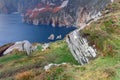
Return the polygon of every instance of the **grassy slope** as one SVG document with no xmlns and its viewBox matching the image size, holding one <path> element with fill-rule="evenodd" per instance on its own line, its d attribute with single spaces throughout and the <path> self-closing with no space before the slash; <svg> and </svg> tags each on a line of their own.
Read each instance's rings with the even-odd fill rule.
<svg viewBox="0 0 120 80">
<path fill-rule="evenodd" d="M 11 54 L 4 56 L 0 58 L 0 79 L 6 80 L 7 79 L 14 79 L 17 73 L 22 73 L 28 71 L 26 72 L 30 71 L 34 72 L 35 71 L 34 75 L 36 76 L 44 72 L 43 67 L 48 64 L 51 63 L 57 63 L 68 62 L 72 64 L 78 64 L 74 59 L 69 50 L 67 46 L 67 43 L 64 41 L 57 41 L 59 42 L 51 43 L 50 48 L 45 51 L 43 51 L 39 50 L 35 52 L 31 55 L 29 56 L 25 56 L 27 55 L 23 52 L 19 52 L 15 51 Z M 43 72 L 38 72 L 41 71 Z"/>
<path fill-rule="evenodd" d="M 70 53 L 70 52 L 65 41 L 58 41 L 54 43 L 51 44 L 50 48 L 43 52 L 39 50 L 33 53 L 31 56 L 27 57 L 24 52 L 12 52 L 15 54 L 11 54 L 0 58 L 0 79 L 7 80 L 15 79 L 22 80 L 120 80 L 120 9 L 120 3 L 116 2 L 118 3 L 114 3 L 108 6 L 107 9 L 109 9 L 113 12 L 103 15 L 105 16 L 96 22 L 92 23 L 82 31 L 82 34 L 87 34 L 86 38 L 90 41 L 90 45 L 96 45 L 96 46 L 98 53 L 98 58 L 97 58 L 93 61 L 90 62 L 90 63 L 83 66 L 79 66 Z M 61 63 L 63 62 L 68 62 L 69 64 L 62 66 L 58 67 L 54 67 L 49 70 L 50 71 L 45 72 L 43 69 L 43 68 L 46 64 L 53 63 Z"/>
</svg>

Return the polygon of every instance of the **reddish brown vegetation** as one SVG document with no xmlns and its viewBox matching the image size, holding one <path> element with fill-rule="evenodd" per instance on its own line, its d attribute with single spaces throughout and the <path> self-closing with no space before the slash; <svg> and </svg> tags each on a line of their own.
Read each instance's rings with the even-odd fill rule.
<svg viewBox="0 0 120 80">
<path fill-rule="evenodd" d="M 31 18 L 35 18 L 36 17 L 41 13 L 49 12 L 54 13 L 60 12 L 59 11 L 63 8 L 61 8 L 58 6 L 57 6 L 53 8 L 53 6 L 51 6 L 48 4 L 44 7 L 42 7 L 42 4 L 38 4 L 36 8 L 36 10 L 28 10 L 25 16 L 29 16 Z M 43 8 L 45 9 L 42 9 Z M 40 11 L 40 9 L 41 9 L 41 10 Z"/>
<path fill-rule="evenodd" d="M 60 11 L 62 9 L 59 7 L 55 7 L 52 12 L 52 13 L 56 13 Z"/>
<path fill-rule="evenodd" d="M 15 80 L 32 80 L 32 77 L 34 77 L 33 73 L 29 71 L 25 71 L 27 72 L 18 73 L 15 77 Z"/>
</svg>

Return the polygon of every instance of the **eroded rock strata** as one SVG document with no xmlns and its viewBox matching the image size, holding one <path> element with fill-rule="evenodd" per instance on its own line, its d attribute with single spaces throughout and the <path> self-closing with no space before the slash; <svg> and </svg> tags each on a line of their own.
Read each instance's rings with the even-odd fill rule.
<svg viewBox="0 0 120 80">
<path fill-rule="evenodd" d="M 77 31 L 74 31 L 68 35 L 67 39 L 66 37 L 66 42 L 67 42 L 72 54 L 77 61 L 82 65 L 88 63 L 90 58 L 92 58 L 92 59 L 96 57 L 96 52 L 92 47 L 88 45 L 87 39 L 83 38 L 80 34 L 79 31 L 75 30 Z"/>
</svg>

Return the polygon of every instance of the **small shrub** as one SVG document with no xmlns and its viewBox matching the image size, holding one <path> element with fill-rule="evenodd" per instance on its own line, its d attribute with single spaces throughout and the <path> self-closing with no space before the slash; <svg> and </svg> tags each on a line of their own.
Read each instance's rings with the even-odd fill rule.
<svg viewBox="0 0 120 80">
<path fill-rule="evenodd" d="M 106 69 L 105 68 L 104 73 L 105 73 L 107 78 L 114 77 L 116 74 L 114 69 L 110 68 Z"/>
<path fill-rule="evenodd" d="M 65 68 L 61 66 L 62 67 L 58 66 L 60 67 L 55 67 L 49 70 L 51 71 L 45 73 L 47 74 L 43 75 L 45 76 L 43 80 L 71 80 L 72 76 L 71 78 L 71 74 L 70 76 L 68 72 L 68 75 L 65 71 Z"/>
<path fill-rule="evenodd" d="M 43 48 L 40 44 L 38 47 L 37 45 L 37 49 L 41 51 Z"/>
<path fill-rule="evenodd" d="M 114 29 L 115 31 L 113 24 L 114 24 L 112 20 L 109 20 L 104 22 L 105 30 L 107 33 L 114 33 Z"/>
</svg>

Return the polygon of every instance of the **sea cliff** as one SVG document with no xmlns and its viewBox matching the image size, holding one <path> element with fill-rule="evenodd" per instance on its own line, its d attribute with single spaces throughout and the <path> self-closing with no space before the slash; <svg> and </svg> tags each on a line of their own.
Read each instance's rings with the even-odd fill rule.
<svg viewBox="0 0 120 80">
<path fill-rule="evenodd" d="M 83 0 L 85 1 L 81 0 L 60 0 L 62 1 L 56 0 L 45 0 L 45 2 L 42 2 L 42 1 L 35 7 L 33 8 L 35 9 L 28 9 L 24 15 L 23 20 L 24 22 L 34 24 L 34 25 L 45 24 L 55 26 L 75 26 L 79 28 L 82 28 L 82 26 L 90 21 L 96 17 L 101 16 L 101 15 L 100 11 L 105 8 L 106 5 L 110 2 L 112 1 L 110 0 Z"/>
</svg>

